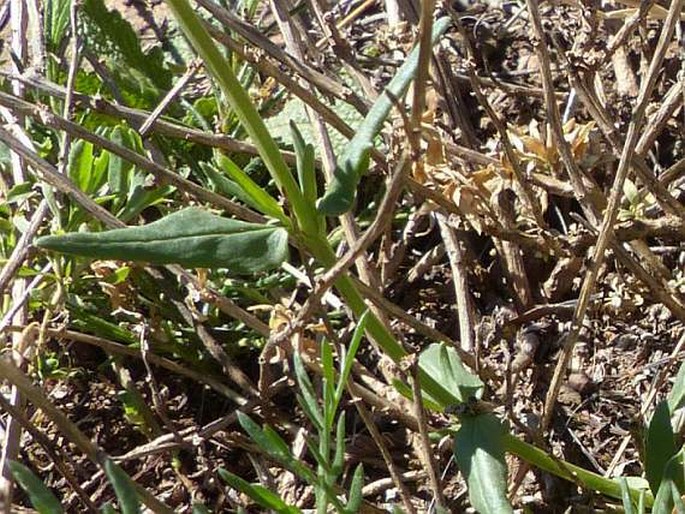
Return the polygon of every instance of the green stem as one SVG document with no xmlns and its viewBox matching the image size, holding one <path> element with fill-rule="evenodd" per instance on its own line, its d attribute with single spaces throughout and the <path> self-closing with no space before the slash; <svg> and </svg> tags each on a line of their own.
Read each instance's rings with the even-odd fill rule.
<svg viewBox="0 0 685 514">
<path fill-rule="evenodd" d="M 226 60 L 202 25 L 197 15 L 187 0 L 167 0 L 168 3 L 184 33 L 226 96 L 237 117 L 258 149 L 259 153 L 274 179 L 290 203 L 301 228 L 306 233 L 316 233 L 317 229 L 316 219 L 312 219 L 311 210 L 307 209 L 305 199 L 281 154 L 279 149 L 246 91 L 241 85 Z"/>
<path fill-rule="evenodd" d="M 512 434 L 506 434 L 503 441 L 505 449 L 509 452 L 520 457 L 525 461 L 541 469 L 566 480 L 580 484 L 586 488 L 620 500 L 622 496 L 621 484 L 616 480 L 604 477 L 580 467 L 552 457 L 542 450 L 521 440 Z M 655 499 L 649 491 L 645 491 L 645 503 L 651 507 Z M 631 496 L 637 503 L 641 492 L 630 487 Z"/>
</svg>

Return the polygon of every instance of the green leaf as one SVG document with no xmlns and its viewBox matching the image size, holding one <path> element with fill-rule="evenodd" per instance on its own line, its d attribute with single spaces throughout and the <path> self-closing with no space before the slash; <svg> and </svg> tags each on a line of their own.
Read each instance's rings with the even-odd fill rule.
<svg viewBox="0 0 685 514">
<path fill-rule="evenodd" d="M 253 209 L 258 210 L 258 206 L 248 194 L 235 182 L 226 177 L 213 166 L 205 162 L 199 162 L 200 168 L 206 177 L 209 186 L 215 191 L 227 197 L 234 197 L 241 201 Z"/>
<path fill-rule="evenodd" d="M 84 192 L 90 194 L 94 192 L 97 186 L 102 184 L 97 184 L 93 172 L 94 158 L 93 145 L 82 140 L 78 140 L 72 144 L 69 154 L 68 167 L 68 174 L 72 181 Z"/>
<path fill-rule="evenodd" d="M 360 317 L 354 332 L 350 343 L 342 358 L 342 362 L 341 371 L 335 393 L 335 406 L 336 410 L 341 399 L 353 365 L 355 361 L 355 357 L 366 329 L 368 319 L 370 315 L 368 309 Z"/>
<path fill-rule="evenodd" d="M 117 213 L 117 217 L 124 222 L 128 222 L 138 216 L 145 208 L 159 203 L 165 199 L 174 189 L 172 185 L 167 185 L 155 188 L 151 190 L 147 189 L 144 184 L 136 183 L 139 180 L 135 180 L 131 187 L 127 196 L 127 200 L 125 205 L 121 211 Z M 137 174 L 137 177 L 144 179 L 141 174 Z"/>
<path fill-rule="evenodd" d="M 104 37 L 111 43 L 110 49 L 120 53 L 127 66 L 139 72 L 153 82 L 158 89 L 165 90 L 170 89 L 172 82 L 171 72 L 164 66 L 164 56 L 161 49 L 152 48 L 147 52 L 143 51 L 140 44 L 140 39 L 131 25 L 117 10 L 108 10 L 102 0 L 84 0 L 82 4 L 82 12 L 86 14 L 91 22 L 95 24 Z"/>
<path fill-rule="evenodd" d="M 277 145 L 271 136 L 245 89 L 241 85 L 217 46 L 203 26 L 194 9 L 187 0 L 166 0 L 186 36 L 203 60 L 207 69 L 220 86 L 241 124 L 257 147 L 259 153 L 272 177 L 287 199 L 297 220 L 298 224 L 306 234 L 312 236 L 318 233 L 318 222 L 311 217 L 309 208 L 289 168 L 286 164 Z"/>
<path fill-rule="evenodd" d="M 335 373 L 332 348 L 329 340 L 324 340 L 321 344 L 321 357 L 322 379 L 323 405 L 324 410 L 325 428 L 328 432 L 332 428 L 337 407 L 335 400 Z"/>
<path fill-rule="evenodd" d="M 633 205 L 637 204 L 640 200 L 639 190 L 637 188 L 634 182 L 629 179 L 625 179 L 623 186 L 623 191 L 624 195 L 630 204 Z"/>
<path fill-rule="evenodd" d="M 622 497 L 622 504 L 626 514 L 638 514 L 633 503 L 629 487 L 627 481 L 624 477 L 620 477 L 619 482 L 621 487 Z"/>
<path fill-rule="evenodd" d="M 207 507 L 202 504 L 198 503 L 193 503 L 192 508 L 192 514 L 211 514 L 211 512 Z"/>
<path fill-rule="evenodd" d="M 286 443 L 270 428 L 263 429 L 248 416 L 240 411 L 238 411 L 237 415 L 240 425 L 248 434 L 253 441 L 265 452 L 281 461 L 287 461 L 293 458 Z"/>
<path fill-rule="evenodd" d="M 474 416 L 464 416 L 460 427 L 454 437 L 454 453 L 457 463 L 467 482 L 469 497 L 472 506 L 481 513 L 505 513 L 514 512 L 507 499 L 507 468 L 502 440 L 507 431 L 500 421 L 492 414 L 487 413 Z"/>
<path fill-rule="evenodd" d="M 134 165 L 116 154 L 110 153 L 108 171 L 108 182 L 110 191 L 115 194 L 119 195 L 126 192 L 128 180 L 128 174 Z M 126 147 L 124 135 L 120 126 L 116 126 L 112 131 L 110 135 L 110 140 L 117 145 Z"/>
<path fill-rule="evenodd" d="M 318 206 L 319 212 L 331 216 L 339 215 L 349 210 L 353 204 L 357 186 L 362 175 L 369 167 L 369 155 L 375 138 L 379 133 L 394 103 L 403 96 L 413 79 L 418 67 L 420 47 L 416 46 L 412 51 L 384 91 L 376 101 L 348 145 L 338 163 L 333 181 Z M 432 41 L 434 45 L 451 24 L 449 18 L 441 18 L 435 23 L 432 34 Z"/>
<path fill-rule="evenodd" d="M 113 461 L 109 458 L 104 461 L 104 469 L 107 476 L 114 489 L 119 505 L 122 514 L 138 514 L 140 511 L 140 501 L 133 482 L 129 476 Z"/>
<path fill-rule="evenodd" d="M 307 416 L 319 431 L 324 430 L 324 418 L 318 404 L 317 397 L 312 384 L 302 362 L 299 353 L 295 352 L 293 359 L 296 379 L 298 384 L 299 392 L 298 398 L 300 404 L 303 408 Z"/>
<path fill-rule="evenodd" d="M 419 361 L 421 369 L 445 390 L 454 397 L 457 403 L 462 403 L 472 398 L 480 398 L 484 386 L 481 380 L 463 365 L 459 356 L 454 349 L 444 344 L 433 343 L 420 354 Z"/>
<path fill-rule="evenodd" d="M 296 155 L 298 178 L 300 186 L 306 201 L 314 205 L 318 197 L 317 189 L 315 163 L 315 156 L 313 144 L 306 143 L 302 135 L 294 121 L 290 120 L 290 126 Z"/>
<path fill-rule="evenodd" d="M 349 489 L 348 501 L 346 506 L 345 513 L 352 514 L 359 512 L 360 510 L 363 498 L 362 491 L 364 476 L 364 472 L 363 465 L 360 463 L 355 470 Z"/>
<path fill-rule="evenodd" d="M 251 204 L 263 213 L 286 224 L 288 220 L 281 207 L 275 199 L 254 181 L 230 159 L 221 153 L 217 160 L 219 164 L 232 180 L 239 185 L 242 189 L 252 200 Z"/>
<path fill-rule="evenodd" d="M 335 453 L 331 466 L 331 472 L 336 478 L 342 474 L 344 467 L 345 447 L 346 431 L 345 412 L 343 411 L 339 416 L 336 428 Z"/>
<path fill-rule="evenodd" d="M 663 513 L 680 512 L 683 508 L 683 502 L 681 499 L 685 489 L 685 465 L 684 458 L 685 450 L 682 449 L 676 454 L 665 464 L 654 502 L 652 513 Z"/>
<path fill-rule="evenodd" d="M 9 461 L 9 467 L 14 478 L 17 482 L 27 494 L 34 508 L 41 514 L 58 514 L 64 512 L 59 501 L 37 476 L 27 467 L 15 461 Z"/>
<path fill-rule="evenodd" d="M 670 411 L 673 414 L 678 409 L 685 405 L 685 360 L 681 365 L 670 393 L 668 397 L 668 403 Z"/>
<path fill-rule="evenodd" d="M 662 401 L 657 406 L 649 424 L 646 436 L 645 445 L 645 456 L 644 461 L 645 473 L 651 489 L 655 494 L 659 489 L 667 464 L 670 460 L 678 451 L 676 444 L 671 422 L 671 414 L 666 401 Z"/>
<path fill-rule="evenodd" d="M 581 467 L 552 456 L 531 444 L 525 442 L 512 434 L 505 434 L 503 443 L 507 451 L 516 455 L 536 467 L 569 481 L 580 484 L 590 491 L 596 491 L 613 498 L 622 499 L 623 495 L 620 484 L 615 479 L 607 478 L 587 470 Z M 654 504 L 654 498 L 649 489 L 648 483 L 639 477 L 626 477 L 626 481 L 634 501 L 638 501 L 642 496 L 643 502 L 650 506 Z"/>
<path fill-rule="evenodd" d="M 288 506 L 279 496 L 262 486 L 257 484 L 250 484 L 238 476 L 233 474 L 222 468 L 217 471 L 221 478 L 233 488 L 245 494 L 265 509 L 271 509 L 281 514 L 299 514 L 301 510 L 293 506 Z"/>
<path fill-rule="evenodd" d="M 49 52 L 57 52 L 67 32 L 67 28 L 69 24 L 70 8 L 73 0 L 47 0 L 45 4 L 44 25 L 46 47 Z"/>
<path fill-rule="evenodd" d="M 247 274 L 272 269 L 280 265 L 288 256 L 287 232 L 281 227 L 249 223 L 217 216 L 198 208 L 188 208 L 165 217 L 148 225 L 118 229 L 97 233 L 72 233 L 60 236 L 48 236 L 37 239 L 35 244 L 39 247 L 64 253 L 87 256 L 92 258 L 141 261 L 157 264 L 178 264 L 191 268 L 228 268 L 232 273 Z"/>
</svg>

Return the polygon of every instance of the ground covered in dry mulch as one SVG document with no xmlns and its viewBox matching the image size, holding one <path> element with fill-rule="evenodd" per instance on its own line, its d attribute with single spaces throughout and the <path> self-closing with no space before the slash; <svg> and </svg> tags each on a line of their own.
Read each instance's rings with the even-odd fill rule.
<svg viewBox="0 0 685 514">
<path fill-rule="evenodd" d="M 524 4 L 490 2 L 451 6 L 449 14 L 461 20 L 461 30 L 451 30 L 436 62 L 441 78 L 432 86 L 429 114 L 435 128 L 428 150 L 435 159 L 413 175 L 416 183 L 440 194 L 463 255 L 462 269 L 466 272 L 476 354 L 481 365 L 494 371 L 486 394 L 522 438 L 538 430 L 545 398 L 591 257 L 598 225 L 578 221 L 586 215 L 545 124 L 548 117 L 530 20 Z M 188 512 L 191 501 L 201 501 L 217 512 L 230 511 L 250 502 L 222 484 L 214 471 L 221 466 L 250 481 L 262 481 L 302 507 L 312 507 L 312 490 L 262 456 L 231 417 L 236 405 L 207 387 L 156 367 L 153 375 L 163 393 L 167 423 L 159 421 L 155 434 L 143 432 L 118 401 L 119 383 L 105 352 L 70 342 L 72 377 L 44 383 L 51 399 L 111 456 L 127 456 L 121 463 L 133 478 L 173 508 Z M 670 308 L 610 249 L 598 275 L 595 291 L 545 442 L 556 455 L 600 474 L 639 475 L 642 471 L 638 445 L 643 419 L 665 395 L 682 359 L 683 317 Z M 608 19 L 604 14 L 627 7 L 622 4 L 595 7 L 566 2 L 540 6 L 552 61 L 554 85 L 576 161 L 586 186 L 602 197 L 595 206 L 599 213 L 608 198 L 633 108 L 663 23 L 655 13 L 645 17 L 610 57 L 605 50 L 631 12 Z M 411 315 L 458 341 L 461 337 L 454 280 L 434 202 L 426 202 L 418 186 L 397 207 L 409 222 L 394 226 L 369 255 L 384 278 L 383 295 Z M 637 261 L 677 305 L 684 305 L 682 222 L 672 231 L 663 229 L 668 220 L 660 202 L 631 174 L 634 195 L 628 187 L 621 204 L 619 246 Z M 678 199 L 684 125 L 682 77 L 679 98 L 664 120 L 657 117 L 683 70 L 682 49 L 671 43 L 648 108 L 646 127 L 659 126 L 653 142 L 641 155 L 648 167 Z M 341 32 L 362 69 L 368 70 L 376 87 L 384 82 L 412 39 L 406 32 L 386 28 L 382 4 L 373 4 Z M 512 458 L 509 475 L 513 504 L 542 512 L 605 509 L 606 500 L 558 479 L 526 468 Z M 400 501 L 377 447 L 348 403 L 347 464 L 365 463 L 368 502 L 383 509 Z M 417 512 L 428 512 L 431 499 L 424 468 L 415 453 L 415 438 L 392 413 L 374 409 L 373 415 L 400 472 L 404 473 Z M 253 408 L 253 415 L 275 426 L 303 455 L 304 417 L 296 406 L 293 383 L 283 384 L 265 404 Z M 464 511 L 467 501 L 464 484 L 452 460 L 448 440 L 434 447 L 450 510 Z M 38 444 L 27 444 L 23 451 L 49 485 L 62 494 L 70 513 L 84 508 Z M 69 463 L 84 491 L 96 504 L 112 495 L 103 478 L 85 459 Z M 615 149 L 581 98 L 571 99 L 569 77 L 577 79 L 593 96 L 619 144 Z M 150 405 L 149 373 L 138 359 L 121 358 Z M 240 351 L 235 360 L 256 384 L 259 379 L 258 352 Z M 187 429 L 201 427 L 227 416 L 227 425 L 209 435 L 178 444 Z M 392 323 L 410 347 L 420 351 L 428 340 L 400 320 Z M 513 175 L 512 154 L 530 179 L 533 210 Z M 371 348 L 363 350 L 359 360 L 381 381 L 380 359 Z M 506 126 L 513 153 L 507 156 L 492 113 Z M 379 179 L 375 169 L 361 188 L 371 201 Z M 144 29 L 135 8 L 120 5 Z M 57 449 L 63 444 L 60 435 L 46 430 Z M 48 343 L 57 351 L 64 342 L 54 337 Z M 208 365 L 208 373 L 220 378 L 220 368 Z M 430 421 L 440 427 L 445 419 L 435 415 Z M 166 448 L 155 438 L 168 433 Z M 148 453 L 142 451 L 150 440 L 157 441 Z"/>
</svg>

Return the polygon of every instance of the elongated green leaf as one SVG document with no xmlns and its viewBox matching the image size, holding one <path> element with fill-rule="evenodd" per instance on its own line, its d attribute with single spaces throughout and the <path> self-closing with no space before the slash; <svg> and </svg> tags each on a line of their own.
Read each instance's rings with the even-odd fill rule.
<svg viewBox="0 0 685 514">
<path fill-rule="evenodd" d="M 299 389 L 298 400 L 304 410 L 306 415 L 319 431 L 325 430 L 324 423 L 324 416 L 319 406 L 314 388 L 304 367 L 299 353 L 295 352 L 293 360 L 295 374 Z"/>
<path fill-rule="evenodd" d="M 48 52 L 56 52 L 59 48 L 63 39 L 67 33 L 67 29 L 69 25 L 69 17 L 72 0 L 48 0 L 45 2 L 44 23 L 45 41 Z"/>
<path fill-rule="evenodd" d="M 328 340 L 324 340 L 321 345 L 322 388 L 323 403 L 325 424 L 326 430 L 329 432 L 333 425 L 336 406 L 334 401 L 335 385 L 335 373 L 333 357 L 332 346 Z"/>
<path fill-rule="evenodd" d="M 239 120 L 256 146 L 271 175 L 289 202 L 300 226 L 305 233 L 311 236 L 317 234 L 318 226 L 316 219 L 312 219 L 309 208 L 289 168 L 284 161 L 279 149 L 269 132 L 247 93 L 241 85 L 232 70 L 204 27 L 188 0 L 166 0 L 181 28 L 221 88 Z"/>
<path fill-rule="evenodd" d="M 543 470 L 569 481 L 582 484 L 582 486 L 592 491 L 597 491 L 610 497 L 622 500 L 622 492 L 621 487 L 617 480 L 604 477 L 581 467 L 551 456 L 544 451 L 522 440 L 511 434 L 505 434 L 504 443 L 506 451 L 515 454 L 527 462 Z M 631 497 L 637 502 L 643 496 L 643 502 L 650 507 L 654 504 L 654 497 L 649 490 L 649 486 L 646 481 L 638 477 L 626 477 L 626 481 L 630 490 Z"/>
<path fill-rule="evenodd" d="M 287 505 L 279 496 L 262 486 L 257 484 L 250 484 L 238 476 L 231 473 L 224 469 L 219 469 L 218 472 L 221 478 L 232 487 L 248 496 L 262 507 L 266 509 L 271 509 L 281 514 L 297 514 L 301 512 L 297 507 Z"/>
<path fill-rule="evenodd" d="M 290 125 L 296 155 L 298 178 L 305 200 L 313 205 L 317 199 L 317 188 L 315 166 L 315 155 L 313 145 L 306 143 L 295 122 L 291 120 Z"/>
<path fill-rule="evenodd" d="M 668 462 L 678 451 L 676 445 L 670 417 L 670 411 L 666 401 L 662 401 L 657 406 L 651 420 L 647 431 L 645 445 L 645 473 L 650 485 L 652 492 L 656 494 L 659 489 Z"/>
<path fill-rule="evenodd" d="M 94 190 L 91 186 L 93 174 L 92 169 L 94 163 L 93 148 L 92 144 L 82 140 L 78 140 L 72 144 L 69 154 L 68 174 L 72 181 L 83 191 L 91 194 Z"/>
<path fill-rule="evenodd" d="M 480 398 L 484 386 L 481 380 L 464 366 L 456 351 L 444 344 L 433 343 L 422 352 L 419 359 L 419 363 L 422 370 L 456 398 L 459 403 L 464 402 L 471 398 Z"/>
<path fill-rule="evenodd" d="M 229 179 L 220 171 L 208 163 L 204 162 L 199 163 L 200 168 L 205 175 L 210 186 L 217 192 L 227 197 L 234 197 L 243 202 L 250 207 L 259 211 L 259 207 L 247 193 L 235 182 Z"/>
<path fill-rule="evenodd" d="M 133 168 L 133 164 L 119 156 L 110 152 L 108 171 L 108 182 L 110 191 L 116 195 L 125 194 L 128 181 L 128 175 Z M 127 147 L 122 127 L 118 126 L 111 131 L 110 138 L 112 142 L 120 146 Z"/>
<path fill-rule="evenodd" d="M 255 182 L 241 169 L 231 160 L 224 155 L 219 155 L 218 160 L 219 164 L 232 180 L 236 182 L 251 199 L 253 204 L 263 213 L 276 219 L 283 223 L 287 223 L 287 218 L 277 201 Z"/>
<path fill-rule="evenodd" d="M 268 427 L 263 429 L 248 416 L 240 411 L 236 415 L 241 426 L 261 449 L 273 457 L 281 461 L 287 461 L 293 458 L 287 445 L 273 430 Z"/>
<path fill-rule="evenodd" d="M 355 357 L 365 331 L 370 314 L 367 309 L 360 317 L 354 332 L 350 343 L 342 358 L 341 366 L 341 370 L 334 397 L 336 410 L 341 399 L 353 365 L 355 361 Z"/>
<path fill-rule="evenodd" d="M 10 461 L 9 466 L 14 478 L 28 495 L 32 505 L 41 514 L 60 514 L 64 511 L 59 501 L 50 490 L 29 468 L 15 461 Z"/>
<path fill-rule="evenodd" d="M 675 512 L 676 499 L 679 499 L 678 491 L 673 482 L 669 480 L 664 480 L 661 484 L 653 504 L 652 514 L 670 514 Z"/>
<path fill-rule="evenodd" d="M 454 453 L 457 463 L 467 482 L 469 496 L 471 504 L 479 513 L 508 513 L 513 511 L 507 499 L 507 469 L 504 452 L 503 440 L 506 430 L 498 419 L 493 414 L 487 413 L 473 416 L 465 416 L 461 419 L 462 425 L 454 437 Z"/>
<path fill-rule="evenodd" d="M 369 167 L 369 155 L 375 138 L 379 133 L 395 101 L 403 96 L 417 72 L 419 57 L 419 46 L 412 51 L 384 91 L 376 101 L 355 134 L 346 147 L 335 171 L 335 176 L 326 193 L 319 203 L 318 209 L 321 213 L 331 216 L 339 215 L 349 210 L 353 204 L 357 186 L 362 175 Z M 449 18 L 441 18 L 435 23 L 432 35 L 434 45 L 451 24 Z"/>
<path fill-rule="evenodd" d="M 626 514 L 637 514 L 636 510 L 631 497 L 629 487 L 625 477 L 620 477 L 619 482 L 621 487 L 622 499 L 622 503 Z"/>
<path fill-rule="evenodd" d="M 165 217 L 151 224 L 96 233 L 72 233 L 61 236 L 47 236 L 38 239 L 35 244 L 39 247 L 64 253 L 87 256 L 93 258 L 142 261 L 157 264 L 178 264 L 193 268 L 226 268 L 235 273 L 253 273 L 277 267 L 288 257 L 287 231 L 279 227 L 249 223 L 220 217 L 197 208 L 188 208 Z"/>
<path fill-rule="evenodd" d="M 118 500 L 120 510 L 122 514 L 138 514 L 140 511 L 140 501 L 133 482 L 129 476 L 115 463 L 110 459 L 106 459 L 104 466 L 105 472 L 109 480 L 113 487 Z"/>
<path fill-rule="evenodd" d="M 654 502 L 653 513 L 663 513 L 680 512 L 684 509 L 681 497 L 685 491 L 685 450 L 681 449 L 665 464 L 660 481 Z M 650 483 L 653 491 L 655 490 Z"/>
<path fill-rule="evenodd" d="M 325 217 L 317 211 L 316 204 L 318 193 L 316 177 L 315 160 L 315 154 L 313 145 L 306 143 L 295 123 L 291 120 L 290 125 L 297 163 L 297 171 L 298 179 L 303 198 L 302 208 L 307 210 L 309 217 L 316 222 L 316 227 L 320 236 L 325 237 Z"/>
<path fill-rule="evenodd" d="M 685 361 L 681 365 L 671 391 L 668 397 L 669 408 L 672 414 L 678 409 L 685 406 Z"/>
<path fill-rule="evenodd" d="M 341 412 L 337 423 L 336 430 L 335 451 L 331 467 L 331 472 L 336 478 L 342 474 L 344 468 L 345 446 L 346 431 L 345 412 Z"/>
<path fill-rule="evenodd" d="M 363 498 L 362 494 L 362 490 L 364 475 L 363 465 L 360 463 L 355 470 L 349 489 L 348 501 L 346 506 L 345 513 L 352 514 L 359 512 Z"/>
</svg>

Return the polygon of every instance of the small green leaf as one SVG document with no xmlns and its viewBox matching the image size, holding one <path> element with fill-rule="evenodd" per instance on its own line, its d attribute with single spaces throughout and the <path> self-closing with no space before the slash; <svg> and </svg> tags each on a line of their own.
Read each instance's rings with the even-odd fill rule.
<svg viewBox="0 0 685 514">
<path fill-rule="evenodd" d="M 288 506 L 279 496 L 262 486 L 257 484 L 250 484 L 238 476 L 233 474 L 222 468 L 217 471 L 221 478 L 233 488 L 245 494 L 265 509 L 271 509 L 281 514 L 299 514 L 301 511 L 297 508 L 292 506 Z"/>
<path fill-rule="evenodd" d="M 655 513 L 665 513 L 669 514 L 674 511 L 680 512 L 683 507 L 683 503 L 681 497 L 685 491 L 685 479 L 684 475 L 685 471 L 685 450 L 681 449 L 664 465 L 663 472 L 656 496 L 652 512 Z"/>
<path fill-rule="evenodd" d="M 92 170 L 94 162 L 93 144 L 82 140 L 78 140 L 72 144 L 69 154 L 68 163 L 68 174 L 72 181 L 83 191 L 90 194 L 94 192 L 94 188 L 91 187 L 93 176 Z"/>
<path fill-rule="evenodd" d="M 634 182 L 629 179 L 625 179 L 623 186 L 623 191 L 624 195 L 630 204 L 633 205 L 637 204 L 640 201 L 639 192 Z"/>
<path fill-rule="evenodd" d="M 140 501 L 133 482 L 129 476 L 113 461 L 109 458 L 105 460 L 104 466 L 105 472 L 109 480 L 113 487 L 118 500 L 120 510 L 122 514 L 138 514 L 140 511 Z"/>
<path fill-rule="evenodd" d="M 514 511 L 507 499 L 507 468 L 502 440 L 507 431 L 502 424 L 493 414 L 488 413 L 474 416 L 463 416 L 462 424 L 454 437 L 454 453 L 457 463 L 467 482 L 469 497 L 472 506 L 481 513 L 509 513 Z"/>
<path fill-rule="evenodd" d="M 471 398 L 480 398 L 484 386 L 481 380 L 464 366 L 456 351 L 445 344 L 433 343 L 421 353 L 419 360 L 420 368 L 445 390 L 451 394 L 461 404 Z"/>
<path fill-rule="evenodd" d="M 6 194 L 5 201 L 8 203 L 20 203 L 26 200 L 37 193 L 33 189 L 34 184 L 30 182 L 26 181 L 27 182 L 21 182 L 13 186 L 9 190 Z"/>
<path fill-rule="evenodd" d="M 626 480 L 625 477 L 620 477 L 619 482 L 621 487 L 622 497 L 622 504 L 626 514 L 637 514 L 636 510 L 633 503 L 630 493 L 630 489 Z"/>
<path fill-rule="evenodd" d="M 342 358 L 342 362 L 341 371 L 335 393 L 335 406 L 336 410 L 341 399 L 353 365 L 355 361 L 355 357 L 366 329 L 368 319 L 370 315 L 368 309 L 360 317 L 354 332 L 350 343 Z"/>
<path fill-rule="evenodd" d="M 128 181 L 128 175 L 134 166 L 130 162 L 115 154 L 110 153 L 108 171 L 108 182 L 110 191 L 116 195 L 125 194 Z M 120 146 L 127 147 L 123 130 L 121 126 L 116 126 L 112 131 L 110 135 L 110 140 L 114 143 Z"/>
<path fill-rule="evenodd" d="M 308 417 L 319 431 L 324 430 L 324 418 L 318 404 L 317 397 L 312 384 L 302 362 L 300 355 L 296 352 L 293 359 L 295 374 L 299 390 L 299 402 Z"/>
<path fill-rule="evenodd" d="M 345 447 L 346 431 L 345 412 L 342 411 L 338 419 L 336 430 L 335 451 L 333 460 L 331 466 L 331 471 L 334 476 L 337 477 L 341 475 L 344 467 Z"/>
<path fill-rule="evenodd" d="M 416 45 L 387 87 L 384 93 L 380 95 L 348 144 L 338 163 L 333 180 L 324 196 L 320 201 L 318 207 L 319 212 L 329 216 L 339 215 L 349 210 L 353 204 L 357 186 L 362 175 L 368 169 L 370 152 L 374 140 L 379 133 L 394 103 L 403 96 L 413 79 L 418 67 L 419 55 L 419 47 Z M 432 41 L 434 45 L 451 23 L 448 18 L 441 18 L 435 23 L 432 34 Z"/>
<path fill-rule="evenodd" d="M 241 201 L 253 209 L 258 210 L 258 206 L 248 194 L 235 182 L 229 179 L 212 165 L 205 162 L 199 162 L 200 168 L 205 175 L 209 186 L 215 191 L 227 197 L 234 197 Z"/>
<path fill-rule="evenodd" d="M 228 268 L 232 273 L 247 274 L 276 268 L 288 257 L 287 231 L 280 227 L 243 222 L 214 215 L 197 208 L 188 208 L 165 217 L 148 225 L 131 227 L 96 233 L 72 233 L 61 236 L 46 236 L 35 241 L 36 246 L 64 253 L 87 256 L 92 258 L 141 261 L 157 264 L 178 264 L 191 268 Z"/>
<path fill-rule="evenodd" d="M 59 501 L 37 476 L 27 467 L 15 461 L 10 461 L 9 466 L 14 478 L 22 488 L 28 495 L 32 505 L 41 514 L 59 514 L 63 512 L 62 506 Z"/>
<path fill-rule="evenodd" d="M 645 456 L 644 461 L 645 473 L 650 485 L 652 492 L 656 493 L 660 487 L 667 464 L 670 460 L 678 451 L 671 423 L 671 414 L 666 401 L 662 401 L 657 406 L 649 424 L 646 436 L 645 445 Z"/>
<path fill-rule="evenodd" d="M 165 199 L 174 189 L 170 184 L 152 189 L 147 189 L 144 184 L 136 183 L 131 185 L 127 198 L 126 204 L 121 211 L 117 213 L 117 217 L 124 222 L 129 222 L 141 213 L 146 208 L 159 203 Z M 143 174 L 137 174 L 137 177 L 144 179 Z"/>
<path fill-rule="evenodd" d="M 332 427 L 337 407 L 335 400 L 335 373 L 332 348 L 330 342 L 324 339 L 321 344 L 321 351 L 322 381 L 323 399 L 325 426 L 328 432 Z"/>
<path fill-rule="evenodd" d="M 192 508 L 192 514 L 211 514 L 211 512 L 207 507 L 202 504 L 198 503 L 193 503 Z"/>
<path fill-rule="evenodd" d="M 72 0 L 47 0 L 45 4 L 44 21 L 45 42 L 48 52 L 57 52 L 64 37 L 66 36 L 69 25 L 69 19 Z"/>
<path fill-rule="evenodd" d="M 345 513 L 352 514 L 359 512 L 360 510 L 363 498 L 362 493 L 364 474 L 363 465 L 360 463 L 355 470 L 349 489 L 348 501 L 346 506 Z"/>
<path fill-rule="evenodd" d="M 217 160 L 221 167 L 229 176 L 252 200 L 251 204 L 255 206 L 261 212 L 284 223 L 287 223 L 287 218 L 281 207 L 275 199 L 254 181 L 230 159 L 221 153 Z"/>
<path fill-rule="evenodd" d="M 290 120 L 290 126 L 296 155 L 298 178 L 305 199 L 313 205 L 316 201 L 318 196 L 317 191 L 314 148 L 312 144 L 306 143 L 302 135 L 294 121 Z"/>
<path fill-rule="evenodd" d="M 263 429 L 248 416 L 240 411 L 238 411 L 237 415 L 240 425 L 248 434 L 253 441 L 265 452 L 282 462 L 287 462 L 293 459 L 287 444 L 269 427 Z"/>
<path fill-rule="evenodd" d="M 685 360 L 681 365 L 672 388 L 671 392 L 668 397 L 668 401 L 669 409 L 672 414 L 677 410 L 685 405 Z"/>
</svg>

